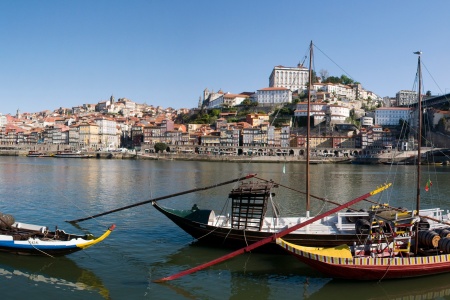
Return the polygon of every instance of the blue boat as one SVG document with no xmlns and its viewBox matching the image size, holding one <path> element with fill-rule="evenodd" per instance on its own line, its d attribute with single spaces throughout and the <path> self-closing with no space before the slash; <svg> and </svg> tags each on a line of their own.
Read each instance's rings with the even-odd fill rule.
<svg viewBox="0 0 450 300">
<path fill-rule="evenodd" d="M 57 256 L 62 256 L 82 250 L 92 246 L 104 240 L 114 230 L 115 225 L 110 226 L 102 235 L 96 238 L 90 234 L 80 235 L 67 233 L 63 230 L 57 228 L 52 232 L 48 227 L 18 222 L 10 215 L 0 213 L 0 251 L 10 253 L 24 255 Z"/>
</svg>

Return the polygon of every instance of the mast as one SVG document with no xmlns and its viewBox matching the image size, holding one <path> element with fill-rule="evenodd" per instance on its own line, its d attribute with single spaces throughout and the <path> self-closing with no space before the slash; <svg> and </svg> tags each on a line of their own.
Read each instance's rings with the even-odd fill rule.
<svg viewBox="0 0 450 300">
<path fill-rule="evenodd" d="M 313 49 L 313 45 L 312 40 L 310 44 L 309 75 L 308 92 L 307 115 L 307 136 L 306 140 L 307 144 L 306 151 L 306 217 L 309 217 L 310 211 L 310 170 L 309 171 L 310 165 L 310 105 L 311 101 L 312 81 L 312 69 Z"/>
<path fill-rule="evenodd" d="M 421 57 L 422 51 L 418 51 L 413 53 L 418 55 L 418 65 L 417 69 L 418 83 L 418 102 L 417 106 L 418 112 L 418 135 L 417 139 L 418 143 L 417 160 L 417 181 L 416 186 L 417 190 L 416 197 L 416 207 L 417 215 L 419 214 L 420 206 L 420 195 L 421 173 L 421 152 L 422 118 L 423 113 L 422 110 L 422 106 L 421 83 L 422 79 L 421 70 Z M 418 251 L 418 226 L 416 226 L 415 239 L 415 255 Z"/>
</svg>

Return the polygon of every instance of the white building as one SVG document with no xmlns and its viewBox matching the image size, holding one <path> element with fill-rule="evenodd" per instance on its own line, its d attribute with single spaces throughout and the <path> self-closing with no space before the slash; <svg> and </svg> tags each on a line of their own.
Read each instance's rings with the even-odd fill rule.
<svg viewBox="0 0 450 300">
<path fill-rule="evenodd" d="M 5 127 L 7 123 L 7 117 L 0 113 L 0 127 Z"/>
<path fill-rule="evenodd" d="M 299 90 L 300 91 L 306 90 L 307 86 L 306 85 L 308 81 L 309 69 L 306 68 L 299 64 L 297 67 L 286 67 L 279 65 L 280 66 L 275 66 L 269 78 L 269 87 L 283 87 L 289 89 L 293 91 Z"/>
<path fill-rule="evenodd" d="M 256 96 L 258 104 L 262 106 L 274 106 L 279 105 L 285 103 L 292 103 L 292 92 L 290 89 L 282 87 L 270 87 L 257 90 Z"/>
<path fill-rule="evenodd" d="M 333 124 L 340 124 L 345 123 L 346 119 L 349 118 L 350 114 L 350 110 L 348 107 L 339 105 L 329 105 L 327 108 L 327 113 L 330 117 L 330 123 Z"/>
<path fill-rule="evenodd" d="M 373 118 L 368 116 L 363 116 L 365 117 L 361 117 L 360 121 L 362 126 L 366 126 L 369 127 L 373 126 Z"/>
<path fill-rule="evenodd" d="M 345 123 L 346 119 L 350 116 L 350 110 L 348 107 L 337 105 L 329 105 L 323 102 L 318 103 L 311 103 L 310 108 L 310 115 L 314 120 L 314 126 L 326 120 L 328 116 L 330 124 L 338 124 Z M 308 112 L 307 113 L 308 103 L 298 103 L 297 108 L 293 114 L 297 117 L 306 117 Z"/>
<path fill-rule="evenodd" d="M 218 96 L 218 97 L 214 99 L 209 101 L 208 106 L 209 110 L 211 108 L 215 108 L 224 106 L 228 106 L 230 107 L 238 105 L 242 103 L 248 96 L 246 95 L 225 93 L 227 94 L 222 94 Z"/>
<path fill-rule="evenodd" d="M 354 100 L 356 99 L 356 95 L 355 90 L 351 87 L 347 85 L 340 84 L 326 83 L 317 83 L 313 85 L 313 89 L 316 91 L 324 92 L 329 93 L 336 99 L 333 100 L 341 100 L 343 99 Z"/>
<path fill-rule="evenodd" d="M 96 117 L 95 122 L 98 126 L 99 143 L 103 148 L 110 147 L 115 148 L 119 147 L 119 137 L 117 127 L 117 123 L 115 120 L 101 117 L 102 118 L 97 118 Z"/>
<path fill-rule="evenodd" d="M 401 90 L 396 94 L 396 98 L 397 106 L 408 105 L 410 105 L 414 103 L 417 103 L 418 99 L 417 92 L 408 90 Z"/>
<path fill-rule="evenodd" d="M 411 108 L 393 107 L 383 107 L 375 109 L 375 125 L 379 125 L 383 126 L 390 125 L 398 125 L 400 120 L 402 119 L 405 121 L 410 122 L 412 115 L 411 115 L 413 110 Z"/>
</svg>

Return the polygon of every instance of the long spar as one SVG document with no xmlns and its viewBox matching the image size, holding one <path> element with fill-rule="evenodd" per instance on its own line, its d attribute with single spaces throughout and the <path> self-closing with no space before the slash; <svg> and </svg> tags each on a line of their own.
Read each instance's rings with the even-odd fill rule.
<svg viewBox="0 0 450 300">
<path fill-rule="evenodd" d="M 210 186 L 203 187 L 189 190 L 177 193 L 159 197 L 140 202 L 119 208 L 98 214 L 90 216 L 83 218 L 67 221 L 65 222 L 72 223 L 76 223 L 90 219 L 109 214 L 119 211 L 127 209 L 157 201 L 174 197 L 191 193 L 195 192 L 209 189 L 228 184 L 252 178 L 258 174 L 249 174 L 245 176 Z"/>
<path fill-rule="evenodd" d="M 357 203 L 388 188 L 392 184 L 390 183 L 382 186 L 372 191 L 350 201 L 326 212 L 308 220 L 302 223 L 298 224 L 274 234 L 275 235 L 270 236 L 252 244 L 211 261 L 198 266 L 178 273 L 170 276 L 159 279 L 154 281 L 159 283 L 176 279 L 181 277 L 195 272 L 206 268 L 213 265 L 217 264 L 234 257 L 257 248 L 275 240 L 296 230 L 303 227 L 308 225 L 325 217 Z"/>
</svg>

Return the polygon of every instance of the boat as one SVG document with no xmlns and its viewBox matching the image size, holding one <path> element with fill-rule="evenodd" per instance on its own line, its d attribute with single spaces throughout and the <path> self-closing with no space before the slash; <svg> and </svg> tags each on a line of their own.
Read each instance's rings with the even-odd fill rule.
<svg viewBox="0 0 450 300">
<path fill-rule="evenodd" d="M 306 264 L 333 278 L 340 278 L 350 280 L 377 280 L 416 277 L 450 272 L 450 237 L 448 229 L 439 230 L 422 230 L 416 225 L 420 218 L 416 212 L 420 210 L 421 173 L 422 121 L 423 115 L 421 85 L 421 52 L 415 52 L 418 56 L 417 74 L 418 78 L 418 103 L 417 107 L 418 119 L 417 142 L 418 147 L 417 178 L 416 186 L 417 190 L 415 211 L 380 216 L 373 214 L 368 222 L 370 234 L 363 244 L 343 245 L 328 248 L 320 247 L 306 247 L 302 245 L 289 242 L 281 238 L 277 238 L 277 244 Z M 391 219 L 393 226 L 385 226 L 385 219 Z M 426 191 L 430 188 L 431 182 L 429 179 L 424 187 Z M 414 235 L 408 233 L 415 231 Z"/>
<path fill-rule="evenodd" d="M 59 256 L 63 256 L 69 254 L 88 248 L 102 241 L 109 236 L 114 229 L 115 225 L 110 226 L 102 235 L 96 238 L 91 234 L 80 235 L 67 233 L 63 230 L 56 228 L 52 230 L 45 226 L 16 222 L 12 215 L 0 213 L 0 252 L 3 252 L 22 255 Z"/>
<path fill-rule="evenodd" d="M 80 151 L 75 152 L 69 151 L 57 151 L 57 152 L 54 156 L 54 157 L 59 158 L 89 158 L 92 157 L 87 154 L 83 153 Z"/>
<path fill-rule="evenodd" d="M 309 213 L 310 209 L 309 174 L 310 156 L 309 143 L 307 143 L 306 156 L 306 193 L 306 215 L 297 217 L 283 217 L 277 214 L 276 206 L 273 202 L 273 189 L 283 185 L 259 178 L 260 181 L 244 182 L 230 192 L 231 206 L 230 214 L 216 215 L 213 210 L 200 208 L 196 205 L 184 210 L 177 210 L 159 205 L 157 201 L 151 201 L 154 207 L 187 233 L 199 242 L 208 245 L 223 247 L 240 248 L 259 241 L 285 229 L 302 223 L 310 219 Z M 327 217 L 295 231 L 285 236 L 286 241 L 307 246 L 329 247 L 344 244 L 351 245 L 365 239 L 368 235 L 367 224 L 372 211 L 396 210 L 396 208 L 374 206 L 367 209 L 370 211 L 343 211 Z M 449 214 L 438 208 L 419 211 L 422 218 L 421 227 L 436 229 L 447 227 L 441 221 L 449 221 Z M 279 248 L 274 241 L 258 248 L 258 251 L 269 252 L 280 252 Z M 307 137 L 310 137 L 310 122 L 307 122 Z M 275 213 L 269 216 L 266 214 L 269 208 Z M 310 61 L 312 58 L 312 41 L 310 47 Z M 312 72 L 310 67 L 310 83 Z M 308 117 L 310 113 L 308 104 Z"/>
<path fill-rule="evenodd" d="M 50 157 L 53 155 L 42 153 L 44 152 L 39 152 L 34 150 L 30 150 L 27 155 L 27 157 Z"/>
</svg>

